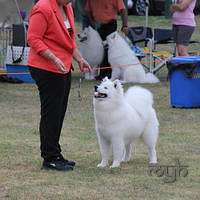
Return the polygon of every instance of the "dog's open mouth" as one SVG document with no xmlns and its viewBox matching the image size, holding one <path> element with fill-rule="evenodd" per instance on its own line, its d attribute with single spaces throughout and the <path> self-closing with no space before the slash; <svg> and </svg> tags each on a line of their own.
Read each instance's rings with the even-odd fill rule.
<svg viewBox="0 0 200 200">
<path fill-rule="evenodd" d="M 79 33 L 78 36 L 80 42 L 85 42 L 83 41 L 87 40 L 87 39 L 86 35 L 85 37 L 81 37 Z"/>
<path fill-rule="evenodd" d="M 94 95 L 95 98 L 106 98 L 107 96 L 107 94 L 103 93 L 95 92 Z"/>
<path fill-rule="evenodd" d="M 87 39 L 87 37 L 82 37 L 84 38 L 80 38 L 79 41 L 82 42 L 86 41 Z"/>
</svg>

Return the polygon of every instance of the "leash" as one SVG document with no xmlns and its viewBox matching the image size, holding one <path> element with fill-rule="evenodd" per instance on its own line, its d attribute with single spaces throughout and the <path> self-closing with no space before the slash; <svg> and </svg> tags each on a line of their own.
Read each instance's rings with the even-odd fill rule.
<svg viewBox="0 0 200 200">
<path fill-rule="evenodd" d="M 78 100 L 81 101 L 82 101 L 81 92 L 81 85 L 83 76 L 83 72 L 80 72 L 80 76 L 78 86 Z"/>
<path fill-rule="evenodd" d="M 91 70 L 97 70 L 104 69 L 115 68 L 126 67 L 139 64 L 145 65 L 146 64 L 159 62 L 166 61 L 170 59 L 172 58 L 166 58 L 166 59 L 157 60 L 153 61 L 149 62 L 151 61 L 143 62 L 136 63 L 132 64 L 134 63 L 130 64 L 121 65 L 106 67 L 102 67 L 94 68 Z M 26 74 L 30 74 L 29 72 L 15 73 L 10 73 L 6 72 L 2 73 L 0 71 L 0 75 L 8 75 L 8 74 L 12 75 L 16 74 L 19 75 Z M 171 57 L 174 58 L 178 58 L 185 57 L 187 56 L 178 56 L 174 57 Z M 198 53 L 191 54 L 191 56 L 194 55 L 199 55 L 200 53 L 200 52 L 196 52 Z M 76 72 L 80 72 L 80 70 L 73 69 L 75 70 L 72 71 Z"/>
</svg>

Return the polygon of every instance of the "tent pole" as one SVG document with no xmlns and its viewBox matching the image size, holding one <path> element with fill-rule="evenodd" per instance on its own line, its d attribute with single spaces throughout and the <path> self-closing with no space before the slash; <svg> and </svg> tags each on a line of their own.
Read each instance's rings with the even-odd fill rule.
<svg viewBox="0 0 200 200">
<path fill-rule="evenodd" d="M 23 23 L 23 20 L 21 15 L 19 6 L 17 0 L 14 0 L 18 11 L 18 13 L 20 17 L 21 22 Z"/>
</svg>

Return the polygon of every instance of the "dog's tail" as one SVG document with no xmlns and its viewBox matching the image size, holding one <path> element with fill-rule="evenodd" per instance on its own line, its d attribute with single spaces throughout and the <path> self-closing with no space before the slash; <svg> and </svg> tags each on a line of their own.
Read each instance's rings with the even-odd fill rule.
<svg viewBox="0 0 200 200">
<path fill-rule="evenodd" d="M 160 82 L 158 78 L 152 73 L 146 73 L 145 75 L 145 79 L 144 83 L 156 83 Z"/>
<path fill-rule="evenodd" d="M 147 117 L 147 114 L 150 109 L 152 109 L 153 101 L 153 97 L 152 93 L 148 90 L 139 86 L 133 86 L 135 87 L 130 87 L 125 94 L 125 98 L 128 103 L 133 107 L 140 116 L 144 119 Z"/>
</svg>

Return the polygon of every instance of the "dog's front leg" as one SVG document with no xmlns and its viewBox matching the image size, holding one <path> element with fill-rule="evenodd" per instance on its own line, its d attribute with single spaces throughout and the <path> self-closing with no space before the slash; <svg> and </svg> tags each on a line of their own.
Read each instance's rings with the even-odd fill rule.
<svg viewBox="0 0 200 200">
<path fill-rule="evenodd" d="M 132 145 L 133 144 L 127 144 L 125 147 L 126 151 L 125 149 L 125 153 L 123 157 L 123 162 L 128 162 L 129 161 L 131 157 Z"/>
<path fill-rule="evenodd" d="M 113 149 L 114 159 L 112 165 L 111 164 L 110 168 L 118 167 L 120 166 L 120 162 L 122 161 L 125 149 L 125 147 L 124 143 L 123 143 L 121 138 L 118 138 L 118 141 L 116 138 L 113 142 L 112 140 Z"/>
<path fill-rule="evenodd" d="M 111 150 L 111 145 L 109 141 L 105 139 L 102 135 L 99 134 L 98 136 L 98 140 L 99 142 L 100 148 L 102 159 L 101 163 L 98 164 L 97 167 L 106 167 L 108 165 L 108 161 L 110 156 Z"/>
</svg>

